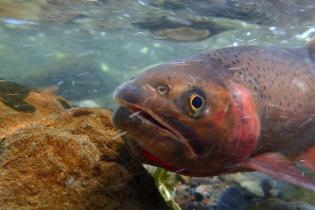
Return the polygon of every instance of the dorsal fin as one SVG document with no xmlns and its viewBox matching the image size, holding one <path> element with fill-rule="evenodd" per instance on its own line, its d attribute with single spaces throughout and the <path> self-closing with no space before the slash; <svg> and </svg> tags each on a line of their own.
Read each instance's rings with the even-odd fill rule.
<svg viewBox="0 0 315 210">
<path fill-rule="evenodd" d="M 312 37 L 310 41 L 308 41 L 305 45 L 306 48 L 309 52 L 312 58 L 315 58 L 315 36 L 313 37 Z"/>
</svg>

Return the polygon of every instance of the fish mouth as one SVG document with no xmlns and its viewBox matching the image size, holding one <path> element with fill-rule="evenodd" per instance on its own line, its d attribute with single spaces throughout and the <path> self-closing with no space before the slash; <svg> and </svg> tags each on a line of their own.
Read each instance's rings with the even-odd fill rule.
<svg viewBox="0 0 315 210">
<path fill-rule="evenodd" d="M 146 123 L 153 127 L 157 128 L 157 129 L 166 133 L 171 137 L 178 140 L 183 138 L 184 137 L 171 126 L 165 122 L 159 117 L 155 114 L 149 111 L 142 107 L 135 105 L 131 105 L 130 104 L 123 106 L 123 107 L 131 112 L 130 118 L 136 117 L 140 119 L 143 123 Z"/>
<path fill-rule="evenodd" d="M 119 98 L 115 98 L 115 102 L 120 105 L 120 107 L 125 109 L 126 111 L 130 112 L 129 118 L 131 119 L 133 118 L 137 118 L 141 120 L 144 123 L 165 132 L 166 133 L 171 137 L 178 140 L 183 138 L 183 136 L 170 125 L 164 121 L 157 115 L 151 111 L 141 106 L 141 105 L 130 103 L 124 100 Z"/>
<path fill-rule="evenodd" d="M 169 141 L 171 139 L 184 147 L 187 152 L 191 158 L 197 157 L 198 156 L 186 139 L 186 137 L 156 114 L 150 110 L 137 104 L 132 104 L 120 99 L 116 99 L 116 103 L 120 105 L 116 111 L 113 118 L 114 124 L 120 129 L 126 130 L 129 135 L 133 136 L 134 139 L 141 138 L 138 134 L 147 138 L 153 139 L 158 136 L 165 140 Z M 138 129 L 142 129 L 144 131 L 137 134 L 135 131 Z M 120 116 L 115 116 L 119 113 Z M 145 135 L 146 132 L 150 135 Z"/>
</svg>

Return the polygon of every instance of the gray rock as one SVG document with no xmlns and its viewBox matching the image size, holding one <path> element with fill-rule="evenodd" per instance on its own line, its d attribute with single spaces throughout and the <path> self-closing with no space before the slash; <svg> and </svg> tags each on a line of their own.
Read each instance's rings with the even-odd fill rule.
<svg viewBox="0 0 315 210">
<path fill-rule="evenodd" d="M 247 210 L 249 205 L 248 201 L 245 199 L 243 189 L 237 186 L 232 186 L 225 191 L 217 204 L 216 209 L 219 210 Z"/>
<path fill-rule="evenodd" d="M 258 210 L 256 209 L 263 210 L 315 210 L 315 207 L 312 205 L 308 203 L 300 201 L 290 202 L 285 201 L 283 200 L 272 198 L 270 199 L 268 199 L 261 203 L 258 203 L 251 205 L 250 210 Z"/>
</svg>

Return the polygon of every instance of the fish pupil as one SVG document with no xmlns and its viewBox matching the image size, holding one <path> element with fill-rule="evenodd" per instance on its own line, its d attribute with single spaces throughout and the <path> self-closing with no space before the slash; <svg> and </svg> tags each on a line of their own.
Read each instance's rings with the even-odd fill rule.
<svg viewBox="0 0 315 210">
<path fill-rule="evenodd" d="M 200 109 L 202 107 L 203 103 L 203 101 L 201 97 L 199 96 L 195 96 L 192 101 L 192 104 L 195 109 Z"/>
</svg>

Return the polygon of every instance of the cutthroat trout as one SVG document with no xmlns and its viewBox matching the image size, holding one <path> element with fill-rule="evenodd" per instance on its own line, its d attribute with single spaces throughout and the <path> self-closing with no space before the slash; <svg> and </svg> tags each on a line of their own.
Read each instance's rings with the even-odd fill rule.
<svg viewBox="0 0 315 210">
<path fill-rule="evenodd" d="M 315 39 L 302 48 L 287 49 L 274 47 L 248 46 L 226 48 L 160 65 L 151 68 L 118 87 L 114 94 L 114 99 L 119 105 L 113 116 L 113 122 L 117 128 L 126 132 L 124 138 L 132 151 L 140 157 L 144 162 L 161 167 L 179 173 L 192 176 L 211 176 L 242 171 L 259 171 L 289 182 L 315 191 L 315 184 L 296 168 L 295 164 L 299 162 L 309 169 L 315 170 Z"/>
</svg>

